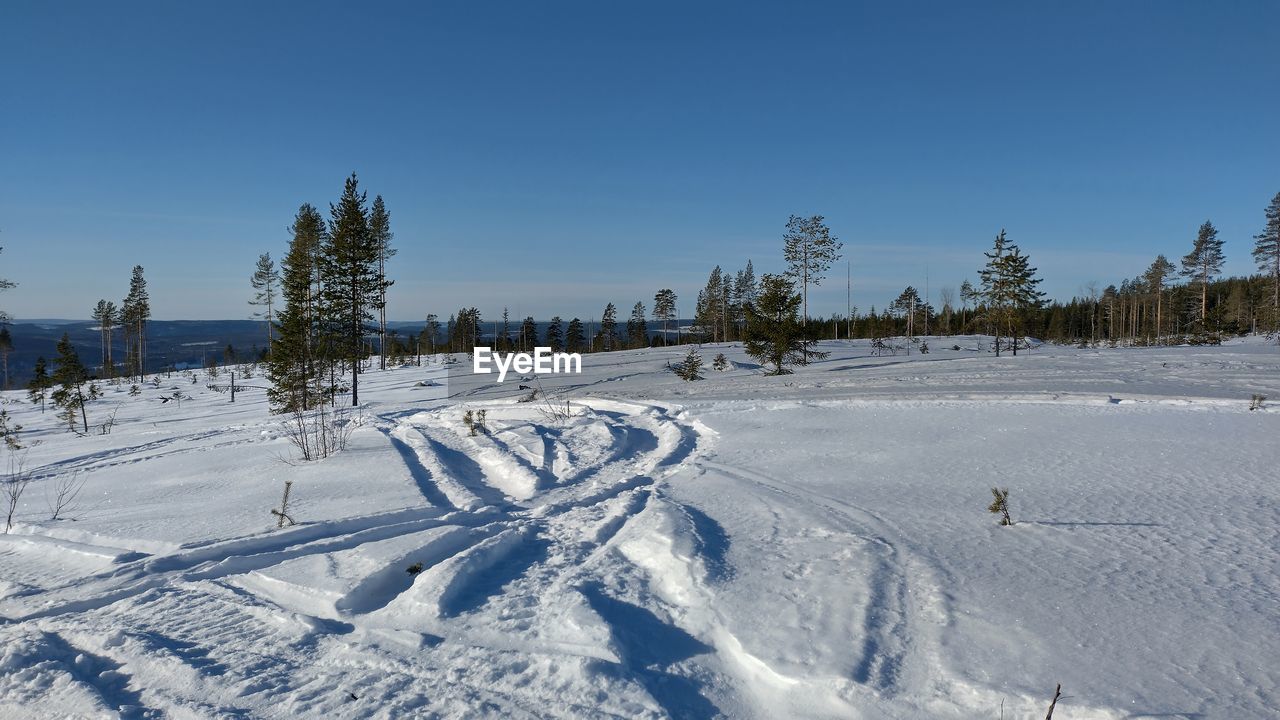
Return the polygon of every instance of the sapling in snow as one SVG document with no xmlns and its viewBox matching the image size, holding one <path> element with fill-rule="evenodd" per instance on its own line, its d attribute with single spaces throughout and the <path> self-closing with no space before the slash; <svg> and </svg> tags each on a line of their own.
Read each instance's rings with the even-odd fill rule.
<svg viewBox="0 0 1280 720">
<path fill-rule="evenodd" d="M 713 369 L 722 372 L 727 370 L 729 366 L 726 356 L 722 353 L 718 353 L 713 361 Z"/>
<path fill-rule="evenodd" d="M 703 361 L 701 356 L 696 347 L 691 347 L 687 353 L 683 362 L 673 370 L 678 376 L 687 381 L 699 380 L 703 378 L 700 373 Z"/>
<path fill-rule="evenodd" d="M 994 487 L 991 489 L 993 496 L 993 500 L 988 508 L 988 512 L 1001 515 L 1000 526 L 1009 526 L 1013 524 L 1009 511 L 1008 502 L 1009 490 Z"/>
</svg>

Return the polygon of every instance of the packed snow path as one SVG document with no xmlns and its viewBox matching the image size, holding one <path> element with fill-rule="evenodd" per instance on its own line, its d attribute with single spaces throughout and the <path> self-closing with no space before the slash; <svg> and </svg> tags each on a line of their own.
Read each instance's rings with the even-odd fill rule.
<svg viewBox="0 0 1280 720">
<path fill-rule="evenodd" d="M 1245 409 L 1250 387 L 1280 397 L 1275 353 L 1262 347 L 1103 357 L 1103 370 L 1081 377 L 1086 353 L 1041 354 L 1015 360 L 974 357 L 868 358 L 865 347 L 837 345 L 832 359 L 787 378 L 764 378 L 733 348 L 734 369 L 691 385 L 672 378 L 663 350 L 590 356 L 586 374 L 548 384 L 571 400 L 574 417 L 560 422 L 510 391 L 479 393 L 462 405 L 414 400 L 418 367 L 374 374 L 349 450 L 320 463 L 289 466 L 280 424 L 250 395 L 233 406 L 211 391 L 171 408 L 121 401 L 119 429 L 104 437 L 73 438 L 27 407 L 20 418 L 43 443 L 30 450 L 43 481 L 77 470 L 90 474 L 95 503 L 80 522 L 40 522 L 38 501 L 0 549 L 0 709 L 17 717 L 718 717 L 981 718 L 1041 716 L 1056 681 L 1068 690 L 1054 717 L 1266 717 L 1277 700 L 1277 504 L 1274 439 L 1280 413 Z M 1000 529 L 982 512 L 990 484 L 1012 486 L 1016 527 Z M 296 526 L 264 532 L 285 477 L 294 478 Z M 471 437 L 459 420 L 462 409 L 486 409 L 488 432 Z M 1178 366 L 1159 381 L 1148 370 Z"/>
</svg>

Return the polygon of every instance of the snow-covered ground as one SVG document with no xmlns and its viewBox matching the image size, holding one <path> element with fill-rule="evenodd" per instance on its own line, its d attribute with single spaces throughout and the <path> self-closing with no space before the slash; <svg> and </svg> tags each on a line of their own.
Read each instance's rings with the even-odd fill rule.
<svg viewBox="0 0 1280 720">
<path fill-rule="evenodd" d="M 25 429 L 27 467 L 36 472 L 13 531 L 0 539 L 0 717 L 447 717 L 1042 718 L 1057 682 L 1064 687 L 1054 718 L 1271 718 L 1280 704 L 1280 348 L 1253 339 L 1215 348 L 1088 350 L 1049 348 L 997 360 L 970 338 L 945 338 L 925 356 L 872 357 L 867 343 L 824 343 L 831 357 L 785 377 L 765 377 L 737 346 L 703 346 L 707 379 L 686 384 L 667 369 L 684 351 L 659 349 L 585 356 L 583 374 L 542 380 L 549 394 L 571 402 L 575 417 L 556 422 L 539 403 L 518 403 L 517 381 L 444 402 L 418 382 L 445 376 L 439 364 L 365 375 L 349 448 L 321 462 L 300 463 L 261 390 L 247 389 L 236 400 L 177 375 L 135 397 L 114 386 L 90 408 L 90 424 L 117 413 L 111 434 L 74 437 L 12 391 L 3 405 Z M 74 520 L 47 521 L 45 490 L 77 471 L 86 482 Z M 1010 488 L 1014 527 L 1000 527 L 985 510 L 993 484 Z M 274 516 L 285 479 L 293 482 L 289 512 L 300 524 L 277 530 Z M 464 410 L 484 408 L 490 433 L 471 438 L 460 420 Z M 735 364 L 723 373 L 709 367 L 719 350 Z M 1247 409 L 1254 392 L 1273 398 L 1259 412 Z M 177 388 L 193 397 L 161 404 Z"/>
</svg>

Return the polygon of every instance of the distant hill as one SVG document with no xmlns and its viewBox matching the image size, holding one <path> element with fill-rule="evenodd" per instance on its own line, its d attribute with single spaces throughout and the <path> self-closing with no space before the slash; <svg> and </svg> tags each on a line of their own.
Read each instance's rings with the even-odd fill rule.
<svg viewBox="0 0 1280 720">
<path fill-rule="evenodd" d="M 147 370 L 158 370 L 172 365 L 178 369 L 202 365 L 207 357 L 220 359 L 229 343 L 239 356 L 250 357 L 264 349 L 266 338 L 263 322 L 250 320 L 219 320 L 215 321 L 150 321 L 147 326 L 148 349 Z M 14 348 L 8 359 L 10 385 L 14 388 L 24 387 L 31 377 L 36 359 L 43 356 L 51 362 L 56 355 L 56 345 L 64 332 L 68 334 L 82 361 L 95 375 L 101 372 L 101 353 L 100 334 L 96 323 L 85 320 L 40 319 L 13 321 L 9 326 Z M 123 335 L 117 328 L 113 344 L 113 358 L 118 362 L 124 358 Z"/>
</svg>

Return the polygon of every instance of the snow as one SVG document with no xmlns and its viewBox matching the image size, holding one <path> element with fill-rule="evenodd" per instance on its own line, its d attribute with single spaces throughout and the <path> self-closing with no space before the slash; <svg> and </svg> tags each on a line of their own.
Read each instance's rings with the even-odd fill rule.
<svg viewBox="0 0 1280 720">
<path fill-rule="evenodd" d="M 439 363 L 365 374 L 348 448 L 326 460 L 302 463 L 253 378 L 235 399 L 178 373 L 132 398 L 123 384 L 90 405 L 90 425 L 117 413 L 111 434 L 71 435 L 17 392 L 4 393 L 4 408 L 25 428 L 26 466 L 35 472 L 12 532 L 0 538 L 0 717 L 283 717 L 952 718 L 1043 717 L 1057 682 L 1064 687 L 1054 718 L 1266 718 L 1280 702 L 1280 491 L 1275 481 L 1280 409 L 1280 348 L 1255 337 L 1217 347 L 1086 350 L 1045 346 L 1010 358 L 985 353 L 989 338 L 930 338 L 931 354 L 873 357 L 868 342 L 826 342 L 830 357 L 783 377 L 766 377 L 737 344 L 703 346 L 707 379 L 687 384 L 668 371 L 685 349 L 651 349 L 584 356 L 583 374 L 541 378 L 547 394 L 570 402 L 575 417 L 557 421 L 542 403 L 518 403 L 518 382 L 474 387 L 450 401 L 422 391 L 421 381 L 447 382 Z M 45 496 L 57 478 L 78 472 L 87 480 L 73 519 L 50 521 Z M 1014 526 L 1001 528 L 986 510 L 992 484 L 1009 488 Z M 470 436 L 460 420 L 464 410 L 486 409 L 489 434 Z M 284 480 L 293 481 L 289 510 L 299 525 L 275 528 Z M 717 351 L 732 362 L 722 373 L 708 367 Z M 1258 411 L 1247 410 L 1254 392 L 1272 398 Z M 161 404 L 178 389 L 191 398 Z"/>
</svg>

